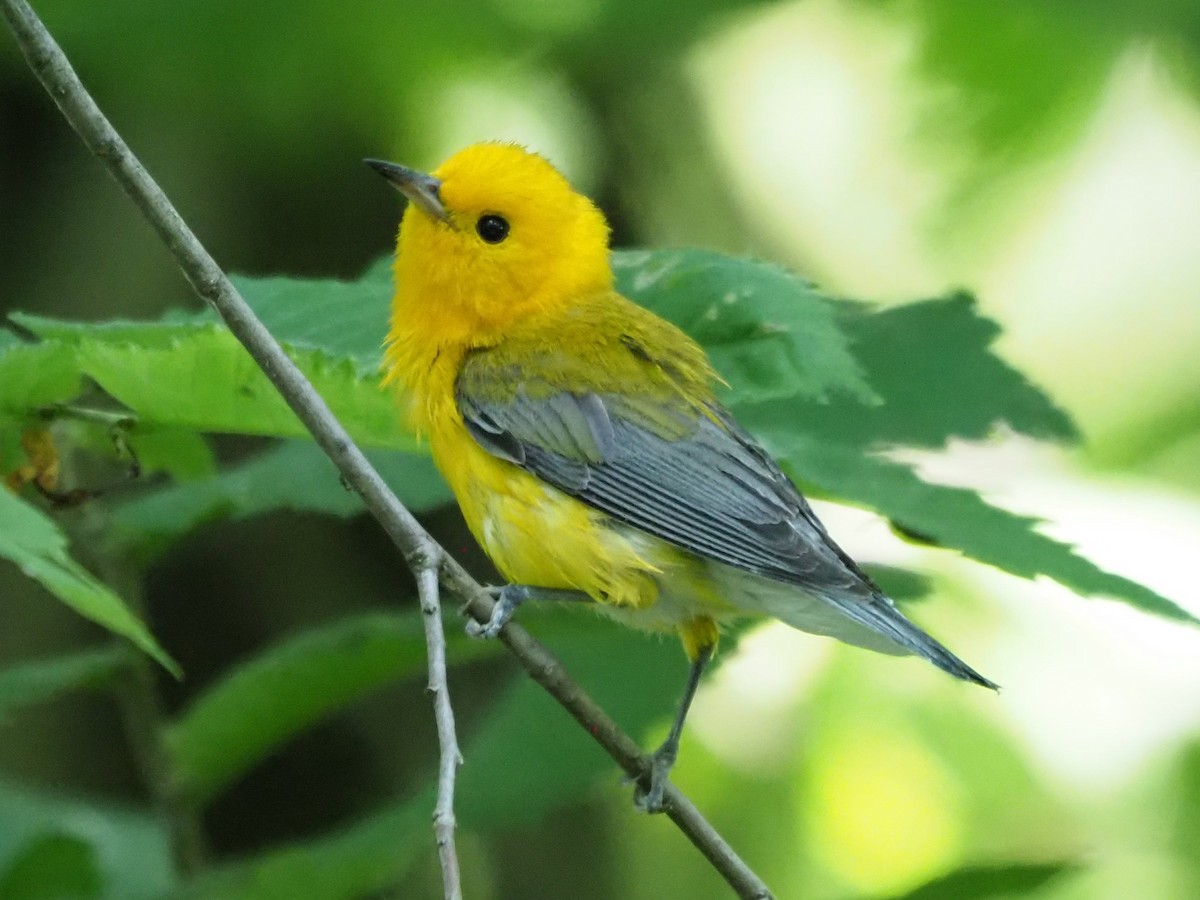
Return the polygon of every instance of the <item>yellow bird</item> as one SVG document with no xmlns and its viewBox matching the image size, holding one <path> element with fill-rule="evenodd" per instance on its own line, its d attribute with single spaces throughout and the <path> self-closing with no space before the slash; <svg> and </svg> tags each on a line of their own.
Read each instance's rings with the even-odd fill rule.
<svg viewBox="0 0 1200 900">
<path fill-rule="evenodd" d="M 606 219 L 547 160 L 512 144 L 483 143 L 461 150 L 430 175 L 377 159 L 366 161 L 411 201 L 400 226 L 395 266 L 396 286 L 385 356 L 385 382 L 405 389 L 415 429 L 427 435 L 434 460 L 451 487 L 471 531 L 509 584 L 498 590 L 494 617 L 475 633 L 494 637 L 523 601 L 584 599 L 633 627 L 677 631 L 692 665 L 670 736 L 653 756 L 650 782 L 638 801 L 647 810 L 659 810 L 688 708 L 718 639 L 718 622 L 750 614 L 768 614 L 800 629 L 890 654 L 916 654 L 959 679 L 996 687 L 908 620 L 832 539 L 790 479 L 718 401 L 713 386 L 718 379 L 701 348 L 677 328 L 614 291 Z"/>
</svg>

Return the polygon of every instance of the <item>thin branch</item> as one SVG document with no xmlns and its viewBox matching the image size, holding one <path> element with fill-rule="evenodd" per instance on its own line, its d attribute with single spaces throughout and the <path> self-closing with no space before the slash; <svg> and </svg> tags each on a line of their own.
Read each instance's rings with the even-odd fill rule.
<svg viewBox="0 0 1200 900">
<path fill-rule="evenodd" d="M 453 593 L 467 600 L 471 616 L 482 623 L 489 620 L 493 601 L 456 561 L 450 558 L 392 493 L 314 389 L 251 310 L 95 104 L 59 47 L 24 0 L 0 0 L 0 7 L 28 63 L 87 147 L 103 162 L 163 240 L 197 293 L 214 307 L 261 368 L 402 553 L 419 579 L 439 559 L 442 580 Z M 500 637 L 529 674 L 561 703 L 633 778 L 645 777 L 650 761 L 568 674 L 555 657 L 518 626 L 510 623 Z M 668 814 L 743 899 L 770 900 L 769 890 L 680 792 L 667 785 Z M 435 698 L 435 711 L 443 699 L 448 712 L 449 698 L 442 683 Z M 431 686 L 435 655 L 440 652 L 444 670 L 444 650 L 430 646 Z M 443 742 L 442 763 L 449 757 Z M 425 616 L 440 624 L 440 616 Z M 457 747 L 452 757 L 457 765 Z"/>
<path fill-rule="evenodd" d="M 560 703 L 621 767 L 631 779 L 641 780 L 649 777 L 651 761 L 641 749 L 573 679 L 559 660 L 522 628 L 511 622 L 500 632 L 500 639 L 519 660 L 530 676 Z M 667 815 L 744 900 L 772 900 L 773 895 L 765 884 L 679 789 L 668 781 L 664 794 Z M 492 602 L 487 595 L 479 593 L 477 584 L 451 559 L 447 558 L 443 566 L 443 579 L 450 590 L 471 598 L 466 611 L 481 624 L 489 620 Z"/>
<path fill-rule="evenodd" d="M 454 716 L 449 696 L 446 663 L 446 644 L 440 608 L 439 559 L 425 560 L 416 573 L 416 577 L 428 651 L 429 691 L 432 696 L 439 739 L 440 753 L 436 803 L 433 818 L 435 835 L 443 874 L 445 900 L 462 900 L 460 872 L 455 847 L 455 818 L 453 806 L 456 774 L 462 758 L 457 742 Z"/>
</svg>

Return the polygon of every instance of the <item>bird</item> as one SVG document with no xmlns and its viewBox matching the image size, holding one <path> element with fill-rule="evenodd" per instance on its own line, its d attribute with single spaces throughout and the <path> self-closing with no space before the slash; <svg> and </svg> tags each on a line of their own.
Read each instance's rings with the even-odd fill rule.
<svg viewBox="0 0 1200 900">
<path fill-rule="evenodd" d="M 769 615 L 796 628 L 883 653 L 919 656 L 956 678 L 989 688 L 997 687 L 909 620 L 830 535 L 790 477 L 718 399 L 719 378 L 701 347 L 681 330 L 617 292 L 610 260 L 609 227 L 603 213 L 545 158 L 513 143 L 485 142 L 465 147 L 429 173 L 373 158 L 365 162 L 408 198 L 395 245 L 395 291 L 384 349 L 383 383 L 404 397 L 410 424 L 424 438 L 473 535 L 507 583 L 495 589 L 491 620 L 467 627 L 479 637 L 496 637 L 520 605 L 531 600 L 582 601 L 633 627 L 678 634 L 691 667 L 667 738 L 652 755 L 636 796 L 640 808 L 662 812 L 668 775 L 676 759 L 687 713 L 725 622 L 750 615 Z"/>
</svg>

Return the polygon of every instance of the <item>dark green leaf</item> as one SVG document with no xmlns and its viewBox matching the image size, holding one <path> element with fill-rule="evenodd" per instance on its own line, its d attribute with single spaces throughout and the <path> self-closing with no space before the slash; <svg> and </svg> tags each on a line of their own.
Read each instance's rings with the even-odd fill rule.
<svg viewBox="0 0 1200 900">
<path fill-rule="evenodd" d="M 863 408 L 835 401 L 822 409 L 811 403 L 790 406 L 791 416 L 805 430 L 866 446 L 888 443 L 937 448 L 950 438 L 981 439 L 991 435 L 999 422 L 1034 438 L 1071 441 L 1079 437 L 1069 417 L 1020 373 L 993 352 L 992 345 L 1001 334 L 998 324 L 980 314 L 971 295 L 962 293 L 877 311 L 863 305 L 843 302 L 838 318 L 882 403 Z"/>
<path fill-rule="evenodd" d="M 46 701 L 65 693 L 83 688 L 92 688 L 106 685 L 128 662 L 128 656 L 118 649 L 102 649 L 23 663 L 0 670 L 0 723 L 4 720 L 6 714 L 21 707 Z"/>
<path fill-rule="evenodd" d="M 831 440 L 861 450 L 892 444 L 936 448 L 952 438 L 981 439 L 993 434 L 999 423 L 1038 439 L 1073 440 L 1078 436 L 1070 419 L 1027 379 L 992 352 L 991 345 L 1000 334 L 997 324 L 979 314 L 970 295 L 961 294 L 878 311 L 856 303 L 842 302 L 839 318 L 881 402 L 867 405 L 836 395 L 825 404 L 799 398 L 763 403 L 735 403 L 735 411 L 745 423 L 757 429 L 769 424 L 775 428 Z"/>
<path fill-rule="evenodd" d="M 113 806 L 67 799 L 0 781 L 0 871 L 7 871 L 23 853 L 48 834 L 61 834 L 85 843 L 91 850 L 101 877 L 102 896 L 107 900 L 158 900 L 170 894 L 176 878 L 168 838 L 162 821 L 147 813 Z M 24 897 L 0 892 L 0 897 Z"/>
<path fill-rule="evenodd" d="M 537 820 L 550 808 L 574 802 L 601 783 L 620 791 L 621 775 L 616 765 L 542 689 L 524 676 L 518 676 L 479 729 L 462 747 L 467 764 L 460 770 L 457 794 L 458 820 L 469 829 L 501 828 Z M 185 896 L 230 900 L 269 900 L 294 896 L 300 885 L 308 900 L 333 900 L 377 891 L 401 878 L 419 852 L 433 852 L 429 820 L 433 804 L 432 788 L 402 802 L 397 808 L 366 818 L 324 838 L 275 850 L 203 877 Z M 648 728 L 669 717 L 687 676 L 687 662 L 679 648 L 576 610 L 522 610 L 522 618 L 535 634 L 554 632 L 548 643 L 580 683 L 634 738 L 643 739 Z M 686 756 L 676 771 L 682 781 L 688 776 Z M 613 660 L 620 660 L 619 677 L 614 677 Z"/>
<path fill-rule="evenodd" d="M 1155 592 L 1131 580 L 1107 572 L 1072 551 L 1070 547 L 1037 531 L 1038 521 L 990 506 L 973 491 L 924 482 L 909 467 L 876 455 L 862 453 L 861 449 L 772 430 L 768 434 L 797 481 L 824 494 L 875 509 L 886 517 L 940 545 L 1025 578 L 1045 575 L 1081 594 L 1117 597 L 1143 610 L 1179 620 L 1195 621 L 1189 613 Z"/>
<path fill-rule="evenodd" d="M 932 592 L 933 586 L 928 576 L 915 571 L 879 564 L 865 564 L 863 567 L 867 573 L 883 590 L 892 599 L 905 602 L 913 602 L 924 598 Z"/>
<path fill-rule="evenodd" d="M 322 451 L 310 442 L 288 441 L 242 465 L 199 481 L 181 485 L 170 485 L 114 508 L 109 536 L 143 557 L 153 556 L 199 525 L 225 518 L 243 518 L 278 509 L 321 512 L 339 516 L 357 515 L 363 508 L 358 495 L 343 486 L 334 467 Z M 450 493 L 428 457 L 400 452 L 376 451 L 369 456 L 379 473 L 410 510 L 420 513 L 449 501 Z"/>
<path fill-rule="evenodd" d="M 393 291 L 390 265 L 376 264 L 368 269 L 361 278 L 353 282 L 329 280 L 304 280 L 280 277 L 264 278 L 233 277 L 235 284 L 263 322 L 277 339 L 291 347 L 321 351 L 331 357 L 353 359 L 361 375 L 374 381 L 378 379 L 382 344 L 388 329 L 388 312 Z"/>
<path fill-rule="evenodd" d="M 6 490 L 0 488 L 0 556 L 13 562 L 27 575 L 38 581 L 52 593 L 83 616 L 128 639 L 177 676 L 181 674 L 177 665 L 156 642 L 144 625 L 119 597 L 70 557 L 65 537 L 53 521 Z"/>
<path fill-rule="evenodd" d="M 373 896 L 396 882 L 422 855 L 434 852 L 430 820 L 434 794 L 431 789 L 401 805 L 370 816 L 329 835 L 271 850 L 251 859 L 214 868 L 174 895 L 178 900 L 308 900 L 341 900 Z"/>
<path fill-rule="evenodd" d="M 1031 895 L 1065 874 L 1079 871 L 1078 863 L 1069 861 L 1042 863 L 1008 864 L 965 867 L 927 883 L 895 900 L 1001 900 L 1005 898 L 1023 898 Z"/>
<path fill-rule="evenodd" d="M 389 682 L 423 673 L 426 663 L 423 627 L 419 617 L 379 613 L 348 618 L 290 639 L 234 669 L 200 696 L 166 732 L 166 741 L 176 766 L 177 779 L 185 795 L 200 802 L 212 796 L 292 736 L 312 726 L 329 713 Z M 452 632 L 457 662 L 499 651 L 497 644 L 458 639 Z"/>
<path fill-rule="evenodd" d="M 717 370 L 730 383 L 730 402 L 801 396 L 821 402 L 837 391 L 869 403 L 874 395 L 837 319 L 837 306 L 805 281 L 774 265 L 695 250 L 648 252 L 625 251 L 612 255 L 619 290 L 678 325 L 704 346 Z"/>
<path fill-rule="evenodd" d="M 93 849 L 79 838 L 64 834 L 51 834 L 41 836 L 26 846 L 4 872 L 0 874 L 0 897 L 24 900 L 85 900 L 102 896 L 102 881 Z"/>
</svg>

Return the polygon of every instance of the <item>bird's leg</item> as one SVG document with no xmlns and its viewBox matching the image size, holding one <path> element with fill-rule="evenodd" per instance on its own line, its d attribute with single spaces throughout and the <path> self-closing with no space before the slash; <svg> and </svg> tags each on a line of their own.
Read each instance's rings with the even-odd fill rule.
<svg viewBox="0 0 1200 900">
<path fill-rule="evenodd" d="M 634 801 L 641 810 L 652 814 L 664 811 L 664 792 L 669 773 L 676 759 L 684 723 L 700 682 L 702 674 L 713 655 L 715 644 L 710 644 L 700 648 L 692 664 L 687 683 L 675 718 L 667 738 L 652 756 L 649 777 L 649 788 L 643 792 L 639 789 Z"/>
<path fill-rule="evenodd" d="M 528 601 L 569 601 L 574 602 L 585 601 L 590 602 L 592 597 L 581 591 L 570 589 L 546 588 L 515 584 L 509 584 L 499 587 L 491 587 L 487 589 L 496 601 L 488 622 L 484 624 L 471 620 L 466 624 L 466 631 L 471 637 L 495 638 L 504 626 L 512 617 L 518 607 Z"/>
</svg>

